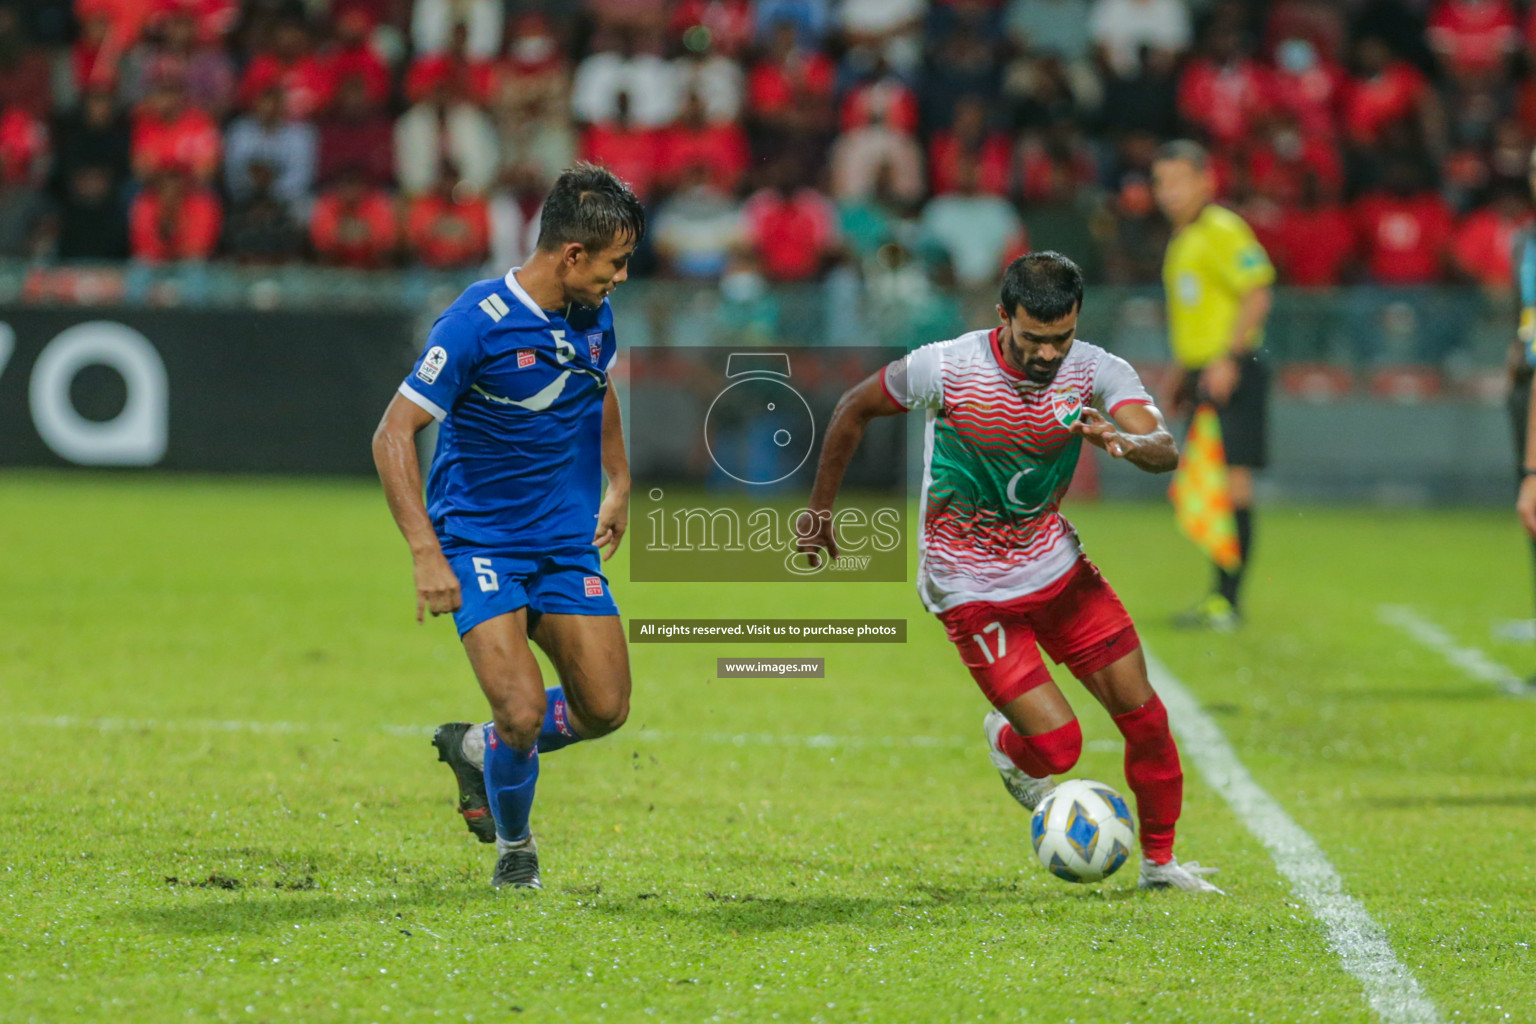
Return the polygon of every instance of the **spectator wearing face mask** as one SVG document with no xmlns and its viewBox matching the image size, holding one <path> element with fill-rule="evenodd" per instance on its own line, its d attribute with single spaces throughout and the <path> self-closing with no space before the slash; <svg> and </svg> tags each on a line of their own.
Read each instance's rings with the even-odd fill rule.
<svg viewBox="0 0 1536 1024">
<path fill-rule="evenodd" d="M 1311 40 L 1300 37 L 1288 37 L 1275 46 L 1274 67 L 1270 77 L 1271 96 L 1276 112 L 1292 118 L 1303 136 L 1328 140 L 1335 138 L 1338 127 L 1338 111 L 1347 78 L 1342 68 L 1322 55 Z"/>
<path fill-rule="evenodd" d="M 1179 88 L 1179 110 L 1186 122 L 1199 127 L 1207 138 L 1220 147 L 1230 147 L 1247 137 L 1268 114 L 1270 99 L 1269 70 L 1245 52 L 1241 35 L 1235 27 L 1219 27 L 1211 32 L 1204 54 L 1191 61 L 1182 75 Z"/>
</svg>

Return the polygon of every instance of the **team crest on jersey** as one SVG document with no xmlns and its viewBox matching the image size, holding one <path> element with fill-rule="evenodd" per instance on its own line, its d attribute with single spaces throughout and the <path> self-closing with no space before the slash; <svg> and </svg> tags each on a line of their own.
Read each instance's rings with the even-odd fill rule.
<svg viewBox="0 0 1536 1024">
<path fill-rule="evenodd" d="M 416 376 L 425 383 L 429 385 L 433 384 L 446 364 L 448 356 L 446 350 L 440 346 L 434 346 L 428 350 L 416 372 Z"/>
<path fill-rule="evenodd" d="M 595 366 L 600 361 L 603 344 L 603 331 L 589 332 L 586 337 L 588 343 L 590 360 Z"/>
<path fill-rule="evenodd" d="M 583 579 L 585 596 L 590 597 L 601 597 L 603 594 L 603 589 L 602 578 L 598 576 L 585 576 Z"/>
<path fill-rule="evenodd" d="M 1200 282 L 1194 274 L 1186 271 L 1180 274 L 1177 281 L 1177 291 L 1182 302 L 1187 305 L 1192 305 L 1200 301 Z"/>
<path fill-rule="evenodd" d="M 1080 416 L 1082 409 L 1081 398 L 1075 392 L 1058 390 L 1052 393 L 1053 411 L 1057 420 L 1065 426 L 1070 427 Z"/>
<path fill-rule="evenodd" d="M 536 361 L 536 352 L 532 349 L 522 349 L 517 351 L 517 368 L 524 369 L 533 366 Z"/>
</svg>

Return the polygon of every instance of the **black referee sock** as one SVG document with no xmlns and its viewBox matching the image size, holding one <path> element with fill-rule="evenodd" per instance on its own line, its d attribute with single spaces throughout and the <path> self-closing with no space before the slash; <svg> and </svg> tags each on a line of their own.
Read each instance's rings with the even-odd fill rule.
<svg viewBox="0 0 1536 1024">
<path fill-rule="evenodd" d="M 1234 516 L 1241 559 L 1240 565 L 1235 572 L 1229 572 L 1217 567 L 1217 591 L 1236 609 L 1238 605 L 1238 597 L 1244 573 L 1248 563 L 1252 540 L 1252 508 L 1235 508 Z"/>
</svg>

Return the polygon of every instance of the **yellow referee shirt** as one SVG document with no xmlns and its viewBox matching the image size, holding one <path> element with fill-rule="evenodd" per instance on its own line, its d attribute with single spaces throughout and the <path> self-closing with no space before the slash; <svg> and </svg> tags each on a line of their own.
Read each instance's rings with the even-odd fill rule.
<svg viewBox="0 0 1536 1024">
<path fill-rule="evenodd" d="M 1163 275 L 1168 307 L 1170 343 L 1175 360 L 1186 368 L 1198 369 L 1227 353 L 1242 299 L 1252 289 L 1274 283 L 1274 267 L 1248 225 L 1237 213 L 1213 203 L 1207 205 L 1196 219 L 1173 238 L 1166 251 Z M 1253 337 L 1249 348 L 1257 348 L 1263 337 Z"/>
</svg>

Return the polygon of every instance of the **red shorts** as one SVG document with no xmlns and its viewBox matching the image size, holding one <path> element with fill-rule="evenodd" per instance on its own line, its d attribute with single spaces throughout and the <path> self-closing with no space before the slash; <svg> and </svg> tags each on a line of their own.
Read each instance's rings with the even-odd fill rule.
<svg viewBox="0 0 1536 1024">
<path fill-rule="evenodd" d="M 971 601 L 937 615 L 969 670 L 991 703 L 999 708 L 1051 678 L 1036 645 L 1081 679 L 1105 667 L 1138 648 L 1139 642 L 1133 622 L 1116 594 L 1093 564 L 1083 557 L 1066 575 L 1044 590 L 1006 602 Z"/>
</svg>

